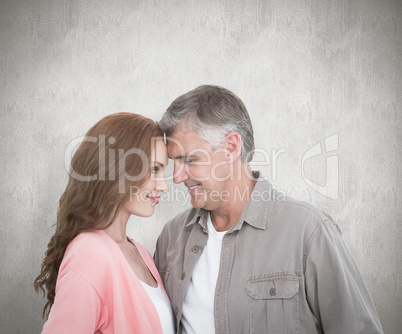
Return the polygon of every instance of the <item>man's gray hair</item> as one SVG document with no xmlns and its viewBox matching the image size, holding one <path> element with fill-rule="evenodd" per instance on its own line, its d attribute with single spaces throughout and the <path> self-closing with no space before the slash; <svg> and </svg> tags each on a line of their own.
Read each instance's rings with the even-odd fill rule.
<svg viewBox="0 0 402 334">
<path fill-rule="evenodd" d="M 172 102 L 158 124 L 168 137 L 181 128 L 192 130 L 196 132 L 200 138 L 209 142 L 213 149 L 217 149 L 224 141 L 227 135 L 233 131 L 240 134 L 242 141 L 242 146 L 240 158 L 245 162 L 252 161 L 254 150 L 254 136 L 253 129 L 249 115 L 243 102 L 232 92 L 222 87 L 210 85 L 204 85 L 196 88 L 180 96 Z"/>
</svg>

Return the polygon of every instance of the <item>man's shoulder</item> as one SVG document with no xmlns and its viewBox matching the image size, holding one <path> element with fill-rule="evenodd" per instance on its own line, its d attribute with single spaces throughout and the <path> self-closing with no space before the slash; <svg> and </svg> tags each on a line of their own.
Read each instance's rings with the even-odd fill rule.
<svg viewBox="0 0 402 334">
<path fill-rule="evenodd" d="M 259 210 L 262 208 L 268 208 L 268 214 L 274 215 L 276 217 L 281 216 L 281 218 L 302 217 L 309 217 L 309 220 L 324 222 L 332 219 L 326 212 L 314 205 L 305 201 L 291 197 L 283 191 L 277 190 L 270 182 L 263 180 L 255 186 L 254 191 L 256 193 L 250 200 L 256 201 L 252 206 L 253 209 Z"/>
<path fill-rule="evenodd" d="M 314 216 L 319 220 L 321 221 L 332 220 L 328 213 L 325 212 L 325 211 L 313 204 L 305 201 L 293 198 L 288 196 L 284 201 L 284 205 L 288 206 L 291 209 L 296 210 L 300 212 L 304 212 L 309 213 Z"/>
<path fill-rule="evenodd" d="M 279 201 L 275 201 L 271 202 L 270 209 L 271 215 L 277 217 L 281 217 L 282 223 L 287 222 L 291 223 L 292 225 L 296 224 L 305 228 L 310 228 L 314 229 L 319 226 L 326 222 L 329 222 L 335 225 L 337 225 L 329 214 L 320 208 L 311 203 L 306 202 L 302 200 L 296 199 L 289 196 L 285 196 L 287 197 Z"/>
<path fill-rule="evenodd" d="M 286 237 L 290 244 L 297 245 L 296 240 L 303 241 L 304 246 L 306 246 L 314 239 L 316 235 L 322 234 L 322 231 L 326 231 L 332 235 L 334 233 L 341 233 L 340 227 L 331 217 L 328 213 L 316 206 L 310 203 L 287 196 L 286 199 L 279 201 L 272 201 L 269 206 L 267 218 L 267 233 L 272 233 L 273 230 L 278 235 L 282 235 Z"/>
</svg>

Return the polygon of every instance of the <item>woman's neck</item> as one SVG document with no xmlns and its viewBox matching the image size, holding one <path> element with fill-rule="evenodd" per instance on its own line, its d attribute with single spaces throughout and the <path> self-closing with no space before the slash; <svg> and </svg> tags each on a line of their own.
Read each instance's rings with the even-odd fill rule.
<svg viewBox="0 0 402 334">
<path fill-rule="evenodd" d="M 104 230 L 117 244 L 127 243 L 128 242 L 126 234 L 126 228 L 128 220 L 130 216 L 131 215 L 122 211 L 117 215 L 117 217 L 116 218 L 109 227 Z"/>
</svg>

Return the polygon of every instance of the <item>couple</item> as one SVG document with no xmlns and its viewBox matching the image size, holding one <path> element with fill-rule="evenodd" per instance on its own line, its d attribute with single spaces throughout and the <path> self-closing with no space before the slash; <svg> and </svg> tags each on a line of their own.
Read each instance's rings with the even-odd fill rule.
<svg viewBox="0 0 402 334">
<path fill-rule="evenodd" d="M 308 333 L 382 333 L 380 322 L 366 287 L 335 223 L 327 214 L 308 204 L 288 198 L 279 198 L 268 182 L 250 168 L 254 145 L 253 130 L 247 110 L 241 100 L 229 90 L 215 86 L 201 86 L 177 98 L 170 106 L 158 124 L 137 114 L 121 113 L 107 116 L 92 127 L 72 159 L 69 183 L 61 198 L 56 231 L 49 243 L 41 273 L 35 281 L 35 288 L 48 291 L 44 313 L 50 312 L 43 333 L 206 333 Z M 174 163 L 174 183 L 183 183 L 188 188 L 193 208 L 180 214 L 167 223 L 158 239 L 154 259 L 144 246 L 126 236 L 126 224 L 131 215 L 147 217 L 152 215 L 161 193 L 167 191 L 164 171 L 169 157 Z M 99 161 L 100 152 L 108 152 L 108 159 Z M 167 147 L 162 138 L 166 134 Z"/>
</svg>

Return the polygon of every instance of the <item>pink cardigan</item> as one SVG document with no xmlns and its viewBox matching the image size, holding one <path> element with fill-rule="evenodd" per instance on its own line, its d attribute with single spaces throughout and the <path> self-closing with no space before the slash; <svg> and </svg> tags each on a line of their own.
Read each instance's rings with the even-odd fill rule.
<svg viewBox="0 0 402 334">
<path fill-rule="evenodd" d="M 149 334 L 162 332 L 158 314 L 152 302 L 118 246 L 104 231 L 99 230 L 94 232 L 80 233 L 68 246 L 60 267 L 56 287 L 56 296 L 48 320 L 45 324 L 42 333 L 66 334 L 93 333 L 114 333 L 118 334 L 133 333 Z M 132 239 L 146 265 L 166 294 L 159 274 L 156 268 L 152 257 L 146 247 Z"/>
</svg>

